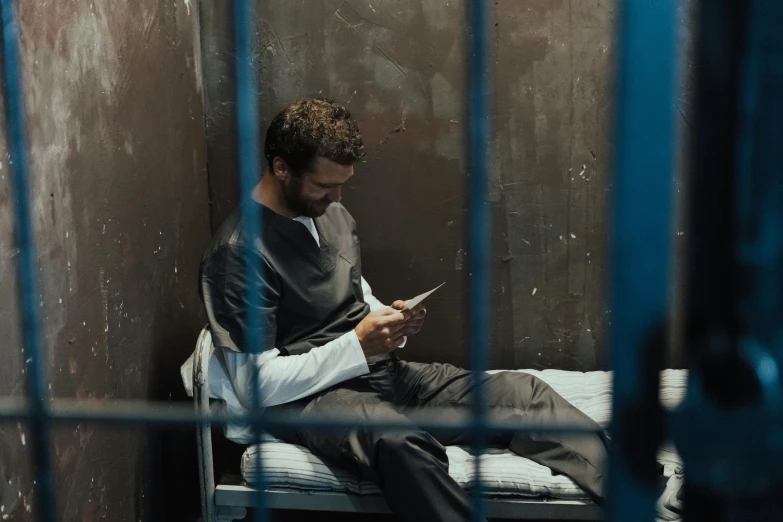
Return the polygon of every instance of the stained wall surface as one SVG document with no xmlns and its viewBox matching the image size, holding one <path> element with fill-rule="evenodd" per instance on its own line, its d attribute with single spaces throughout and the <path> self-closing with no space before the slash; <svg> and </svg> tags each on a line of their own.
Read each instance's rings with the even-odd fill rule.
<svg viewBox="0 0 783 522">
<path fill-rule="evenodd" d="M 26 111 L 29 125 L 32 216 L 37 248 L 38 304 L 52 395 L 88 400 L 113 399 L 174 400 L 184 398 L 177 368 L 192 349 L 203 320 L 196 284 L 199 256 L 209 237 L 207 177 L 197 3 L 193 0 L 161 3 L 156 1 L 114 2 L 63 0 L 55 2 L 19 2 Z M 193 433 L 145 433 L 135 430 L 101 429 L 88 424 L 58 426 L 53 443 L 59 521 L 95 521 L 182 520 L 189 507 L 197 507 L 195 445 Z M 0 395 L 24 394 L 26 355 L 21 347 L 15 274 L 18 251 L 13 241 L 12 201 L 6 144 L 3 136 L 0 163 L 0 326 L 4 338 L 0 350 Z M 5 521 L 33 520 L 36 488 L 27 457 L 31 436 L 25 424 L 0 425 L 0 510 Z M 191 498 L 167 513 L 167 502 Z"/>
<path fill-rule="evenodd" d="M 365 276 L 384 302 L 410 297 L 445 281 L 446 285 L 428 300 L 430 312 L 426 329 L 405 349 L 404 357 L 414 360 L 468 364 L 467 309 L 466 175 L 465 52 L 467 30 L 464 2 L 419 0 L 368 3 L 348 1 L 298 2 L 262 1 L 256 52 L 264 125 L 283 106 L 301 96 L 323 94 L 346 104 L 360 123 L 368 153 L 344 194 L 344 203 L 359 223 Z M 611 188 L 613 69 L 615 3 L 596 0 L 578 1 L 499 0 L 492 2 L 493 140 L 491 144 L 492 265 L 493 269 L 491 367 L 597 369 L 606 363 L 608 198 Z M 202 26 L 212 226 L 218 226 L 237 202 L 231 12 L 224 3 L 202 2 Z"/>
</svg>

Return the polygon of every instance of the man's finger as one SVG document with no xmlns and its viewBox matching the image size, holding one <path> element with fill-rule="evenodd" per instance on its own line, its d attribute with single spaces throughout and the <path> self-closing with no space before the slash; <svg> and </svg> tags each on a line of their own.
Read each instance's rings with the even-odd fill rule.
<svg viewBox="0 0 783 522">
<path fill-rule="evenodd" d="M 409 327 L 407 326 L 402 329 L 403 334 L 407 336 L 415 335 L 419 333 L 421 329 L 421 326 Z"/>
<path fill-rule="evenodd" d="M 385 316 L 387 315 L 402 314 L 405 319 L 411 318 L 415 313 L 410 310 L 397 309 L 390 307 L 383 310 L 383 314 L 381 314 Z M 402 303 L 402 301 L 398 301 L 391 306 L 395 306 L 398 303 Z"/>
<path fill-rule="evenodd" d="M 376 313 L 382 316 L 389 316 L 398 314 L 402 313 L 400 312 L 402 311 L 389 307 L 382 309 L 377 312 Z"/>
<path fill-rule="evenodd" d="M 414 317 L 416 313 L 414 309 L 405 309 L 406 303 L 405 301 L 395 301 L 392 306 L 393 308 L 398 310 L 405 315 L 406 318 L 410 318 Z"/>
<path fill-rule="evenodd" d="M 405 322 L 404 325 L 406 327 L 420 327 L 424 324 L 424 320 L 423 318 L 419 319 L 420 318 L 413 317 Z"/>
<path fill-rule="evenodd" d="M 398 310 L 402 310 L 405 306 L 405 301 L 399 300 L 397 300 L 392 303 L 391 307 L 394 309 Z"/>
<path fill-rule="evenodd" d="M 406 330 L 414 330 L 418 331 L 419 330 L 423 327 L 423 322 L 414 322 L 408 321 L 410 322 L 406 322 L 403 326 Z"/>
<path fill-rule="evenodd" d="M 412 309 L 413 314 L 416 315 L 425 316 L 427 312 L 427 310 L 424 304 L 422 303 L 421 303 L 417 305 Z"/>
<path fill-rule="evenodd" d="M 384 326 L 390 326 L 403 323 L 407 320 L 406 316 L 398 311 L 393 311 L 395 312 L 389 314 L 385 314 L 379 319 L 379 323 Z"/>
<path fill-rule="evenodd" d="M 400 323 L 391 325 L 387 326 L 387 327 L 392 334 L 393 335 L 401 331 L 405 328 L 407 327 L 407 325 L 404 321 Z"/>
</svg>

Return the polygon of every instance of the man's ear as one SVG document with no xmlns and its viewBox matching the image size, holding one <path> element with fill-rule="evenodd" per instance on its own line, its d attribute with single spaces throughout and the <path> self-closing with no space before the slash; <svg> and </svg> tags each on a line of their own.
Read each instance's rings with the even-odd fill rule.
<svg viewBox="0 0 783 522">
<path fill-rule="evenodd" d="M 276 179 L 282 182 L 284 182 L 288 180 L 290 176 L 290 170 L 285 160 L 279 157 L 275 157 L 273 160 L 273 174 Z"/>
</svg>

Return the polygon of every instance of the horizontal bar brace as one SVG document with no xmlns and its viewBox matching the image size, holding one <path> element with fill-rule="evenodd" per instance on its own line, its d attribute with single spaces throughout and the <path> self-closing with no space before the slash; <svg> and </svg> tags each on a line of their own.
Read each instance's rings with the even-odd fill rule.
<svg viewBox="0 0 783 522">
<path fill-rule="evenodd" d="M 304 419 L 300 416 L 282 413 L 253 412 L 237 413 L 216 412 L 207 414 L 196 412 L 191 405 L 129 400 L 112 400 L 90 401 L 59 398 L 49 402 L 48 417 L 52 423 L 69 423 L 92 422 L 123 425 L 132 424 L 175 426 L 204 424 L 221 425 L 229 422 L 246 423 L 262 422 L 265 426 L 288 427 L 307 427 L 327 429 L 339 429 L 356 426 L 358 419 L 350 417 L 314 416 Z M 598 431 L 591 425 L 552 423 L 523 425 L 505 421 L 490 421 L 483 425 L 474 422 L 467 413 L 462 420 L 444 422 L 418 421 L 413 423 L 381 421 L 366 422 L 362 420 L 362 425 L 391 430 L 401 430 L 410 429 L 412 425 L 427 430 L 484 432 L 501 433 L 540 432 L 578 434 L 592 434 Z M 30 402 L 23 399 L 0 399 L 0 421 L 27 421 L 33 418 L 33 412 L 29 407 Z"/>
</svg>

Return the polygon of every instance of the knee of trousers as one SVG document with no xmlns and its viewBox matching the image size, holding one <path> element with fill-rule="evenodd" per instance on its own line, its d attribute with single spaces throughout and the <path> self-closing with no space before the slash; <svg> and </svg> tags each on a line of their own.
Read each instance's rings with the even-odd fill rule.
<svg viewBox="0 0 783 522">
<path fill-rule="evenodd" d="M 526 409 L 530 402 L 535 389 L 549 388 L 547 384 L 536 377 L 527 373 L 517 372 L 501 372 L 492 376 L 489 387 L 490 393 L 490 400 L 497 406 L 513 407 L 521 409 Z"/>
</svg>

